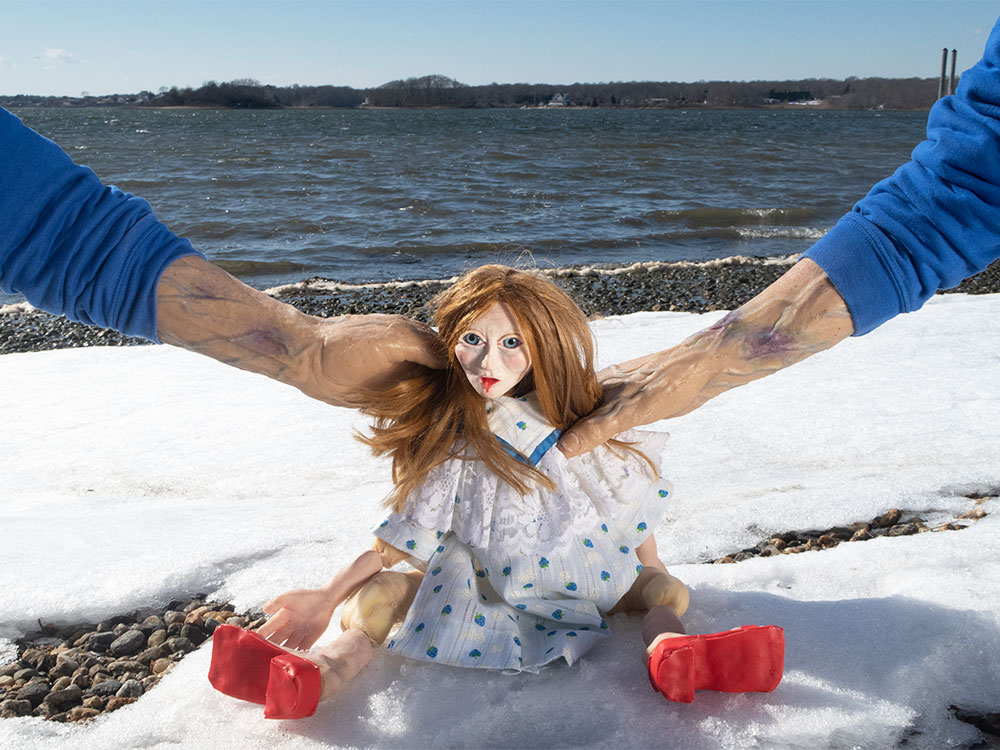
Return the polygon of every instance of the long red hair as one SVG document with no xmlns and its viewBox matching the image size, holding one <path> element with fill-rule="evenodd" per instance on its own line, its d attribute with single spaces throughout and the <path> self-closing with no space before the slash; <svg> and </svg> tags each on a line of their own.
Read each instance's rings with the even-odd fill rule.
<svg viewBox="0 0 1000 750">
<path fill-rule="evenodd" d="M 597 406 L 603 394 L 594 369 L 594 342 L 583 312 L 561 288 L 539 274 L 499 265 L 484 265 L 465 274 L 433 300 L 434 322 L 448 354 L 449 367 L 404 381 L 370 399 L 363 412 L 375 417 L 371 435 L 358 436 L 377 455 L 391 455 L 394 487 L 385 504 L 400 512 L 407 498 L 431 469 L 450 458 L 477 459 L 523 495 L 533 480 L 552 488 L 552 482 L 539 471 L 510 456 L 488 430 L 485 400 L 473 389 L 454 353 L 460 338 L 485 311 L 497 302 L 506 306 L 516 320 L 532 362 L 531 370 L 508 395 L 521 396 L 535 390 L 545 419 L 556 428 L 567 429 Z M 622 441 L 611 440 L 616 447 L 628 448 Z"/>
</svg>

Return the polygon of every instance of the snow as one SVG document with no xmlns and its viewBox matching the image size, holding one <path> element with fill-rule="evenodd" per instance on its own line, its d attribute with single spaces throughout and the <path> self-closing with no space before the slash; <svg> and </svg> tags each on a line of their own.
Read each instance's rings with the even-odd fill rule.
<svg viewBox="0 0 1000 750">
<path fill-rule="evenodd" d="M 702 563 L 757 543 L 772 532 L 815 529 L 868 520 L 894 506 L 946 521 L 976 506 L 968 493 L 1000 487 L 1000 296 L 950 295 L 770 378 L 723 395 L 689 416 L 658 425 L 672 431 L 666 474 L 678 488 L 670 515 L 656 533 L 663 560 L 692 590 L 692 606 L 684 620 L 690 632 L 716 631 L 745 624 L 781 624 L 787 639 L 785 679 L 774 693 L 738 695 L 699 692 L 693 705 L 670 704 L 648 688 L 635 615 L 610 618 L 613 634 L 578 663 L 515 676 L 407 661 L 381 651 L 353 683 L 310 718 L 293 723 L 264 720 L 261 709 L 214 692 L 206 678 L 209 644 L 189 655 L 139 702 L 85 725 L 64 725 L 31 718 L 0 720 L 0 748 L 153 748 L 480 747 L 845 748 L 969 746 L 979 733 L 951 716 L 951 704 L 988 713 L 1000 705 L 1000 501 L 985 501 L 986 517 L 962 530 L 844 544 L 833 549 L 714 566 Z M 370 544 L 369 526 L 380 517 L 379 500 L 390 490 L 388 467 L 350 437 L 366 423 L 353 412 L 313 402 L 289 387 L 168 347 L 69 350 L 0 356 L 0 530 L 0 653 L 37 622 L 89 621 L 201 592 L 233 601 L 238 610 L 257 606 L 286 589 L 320 584 Z M 644 313 L 593 323 L 603 363 L 670 346 L 723 314 Z"/>
</svg>

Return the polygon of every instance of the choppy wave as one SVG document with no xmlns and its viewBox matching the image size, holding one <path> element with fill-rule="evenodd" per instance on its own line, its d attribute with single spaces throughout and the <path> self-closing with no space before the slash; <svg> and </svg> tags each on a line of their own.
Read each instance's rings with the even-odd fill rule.
<svg viewBox="0 0 1000 750">
<path fill-rule="evenodd" d="M 642 218 L 650 221 L 664 223 L 676 223 L 681 222 L 694 227 L 742 227 L 747 225 L 772 226 L 798 225 L 820 218 L 820 213 L 813 209 L 802 207 L 741 208 L 709 207 L 696 207 L 677 210 L 658 210 L 645 213 Z"/>
<path fill-rule="evenodd" d="M 308 267 L 300 263 L 289 261 L 268 261 L 212 259 L 212 263 L 233 275 L 240 277 L 286 274 L 307 271 Z"/>
</svg>

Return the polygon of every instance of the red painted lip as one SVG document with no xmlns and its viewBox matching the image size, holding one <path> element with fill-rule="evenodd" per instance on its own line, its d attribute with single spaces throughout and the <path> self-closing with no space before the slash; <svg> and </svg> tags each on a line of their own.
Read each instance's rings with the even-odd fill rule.
<svg viewBox="0 0 1000 750">
<path fill-rule="evenodd" d="M 488 393 L 491 387 L 497 383 L 500 379 L 488 377 L 480 377 L 480 380 L 483 386 L 484 390 Z"/>
</svg>

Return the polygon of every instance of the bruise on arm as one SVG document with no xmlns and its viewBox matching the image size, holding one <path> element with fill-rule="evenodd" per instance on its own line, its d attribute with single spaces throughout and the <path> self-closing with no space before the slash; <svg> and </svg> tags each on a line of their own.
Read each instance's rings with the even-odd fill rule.
<svg viewBox="0 0 1000 750">
<path fill-rule="evenodd" d="M 243 284 L 222 270 L 197 256 L 188 256 L 175 262 L 162 274 L 157 290 L 158 336 L 163 342 L 185 348 L 239 368 L 256 372 L 296 386 L 300 381 L 302 365 L 310 345 L 316 338 L 308 334 L 313 320 L 291 307 Z"/>
</svg>

